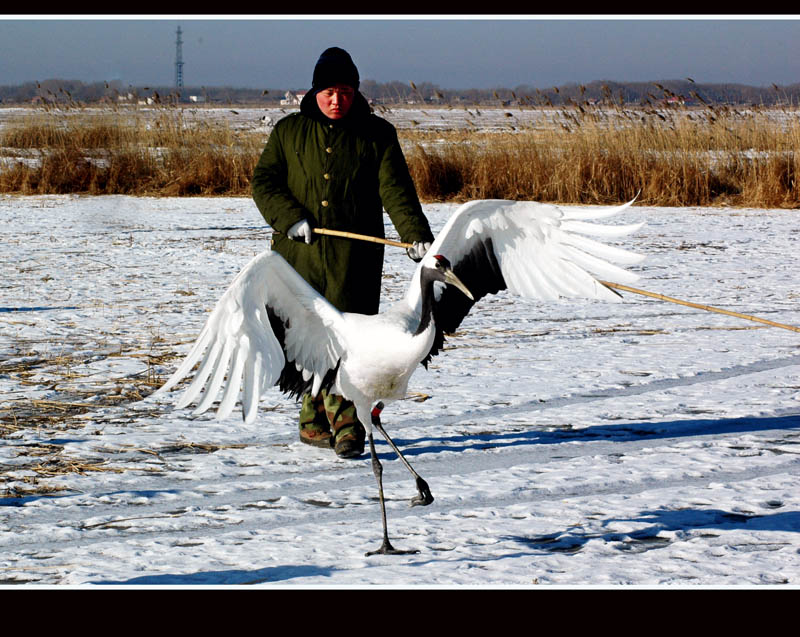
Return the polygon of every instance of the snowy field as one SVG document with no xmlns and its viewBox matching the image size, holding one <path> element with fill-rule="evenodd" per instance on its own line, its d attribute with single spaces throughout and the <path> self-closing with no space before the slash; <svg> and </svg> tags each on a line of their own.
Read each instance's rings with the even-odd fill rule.
<svg viewBox="0 0 800 637">
<path fill-rule="evenodd" d="M 481 106 L 465 102 L 447 105 L 373 105 L 374 112 L 389 121 L 399 130 L 413 130 L 436 131 L 473 129 L 489 132 L 512 132 L 516 130 L 551 129 L 572 121 L 565 113 L 572 114 L 572 107 L 536 107 L 511 104 L 504 106 Z M 283 116 L 299 110 L 298 106 L 218 106 L 208 105 L 197 107 L 183 105 L 180 112 L 186 124 L 223 123 L 236 130 L 269 132 L 274 124 Z M 612 123 L 627 123 L 630 115 L 637 112 L 637 106 L 628 104 L 624 110 L 594 106 L 591 112 Z M 0 131 L 9 123 L 43 111 L 37 108 L 14 106 L 0 106 Z M 795 122 L 798 116 L 796 108 L 775 108 L 757 111 L 760 115 L 780 124 Z M 119 112 L 154 119 L 166 112 L 177 112 L 164 107 L 148 106 L 123 107 Z M 109 107 L 86 106 L 75 110 L 65 109 L 58 114 L 61 119 L 74 115 L 79 116 L 109 114 Z M 702 109 L 695 107 L 682 110 L 655 108 L 666 116 L 697 115 Z M 743 106 L 734 110 L 741 116 L 750 116 L 755 113 L 752 109 Z M 651 108 L 641 111 L 641 115 L 656 112 Z M 8 154 L 15 154 L 15 149 L 1 149 Z"/>
<path fill-rule="evenodd" d="M 0 586 L 262 587 L 798 587 L 800 573 L 800 334 L 626 293 L 622 304 L 594 302 L 525 303 L 504 294 L 482 300 L 441 354 L 412 378 L 409 399 L 391 404 L 382 415 L 386 428 L 430 486 L 436 500 L 428 507 L 409 507 L 416 488 L 383 439 L 375 438 L 384 467 L 390 537 L 397 548 L 420 550 L 417 555 L 364 557 L 380 543 L 379 505 L 368 454 L 353 461 L 299 443 L 296 428 L 297 405 L 274 389 L 263 397 L 257 423 L 246 427 L 238 410 L 222 421 L 173 409 L 170 397 L 154 399 L 147 381 L 165 380 L 188 349 L 211 308 L 244 263 L 267 246 L 269 235 L 252 201 L 246 198 L 151 199 L 116 196 L 0 196 L 2 263 L 0 310 Z M 800 238 L 797 211 L 632 207 L 619 222 L 647 221 L 646 227 L 618 244 L 646 254 L 639 288 L 800 326 Z M 401 296 L 414 265 L 400 249 L 387 248 L 385 301 Z M 442 226 L 455 205 L 425 205 L 434 231 Z"/>
<path fill-rule="evenodd" d="M 389 121 L 399 129 L 449 130 L 476 127 L 489 131 L 510 131 L 512 126 L 523 127 L 552 126 L 554 121 L 560 121 L 557 110 L 550 108 L 536 108 L 510 105 L 504 108 L 475 106 L 471 104 L 454 106 L 407 106 L 392 106 L 374 105 L 375 113 Z M 193 107 L 183 105 L 180 110 L 187 124 L 209 122 L 226 124 L 237 130 L 267 130 L 283 116 L 299 110 L 298 106 L 273 106 L 263 107 L 241 106 L 211 106 Z M 0 106 L 0 130 L 12 120 L 19 119 L 43 111 L 29 107 Z M 157 117 L 165 112 L 165 107 L 149 106 L 122 108 L 121 113 L 129 112 L 143 117 Z M 74 110 L 65 109 L 60 116 L 99 114 L 109 113 L 109 108 L 87 106 Z"/>
</svg>

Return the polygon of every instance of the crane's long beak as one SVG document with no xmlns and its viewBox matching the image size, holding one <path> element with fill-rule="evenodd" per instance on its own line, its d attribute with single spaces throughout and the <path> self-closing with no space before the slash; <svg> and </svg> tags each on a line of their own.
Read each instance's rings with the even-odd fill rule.
<svg viewBox="0 0 800 637">
<path fill-rule="evenodd" d="M 444 274 L 445 281 L 446 283 L 454 286 L 463 292 L 469 299 L 475 301 L 473 296 L 468 289 L 454 273 L 451 269 L 447 269 Z"/>
</svg>

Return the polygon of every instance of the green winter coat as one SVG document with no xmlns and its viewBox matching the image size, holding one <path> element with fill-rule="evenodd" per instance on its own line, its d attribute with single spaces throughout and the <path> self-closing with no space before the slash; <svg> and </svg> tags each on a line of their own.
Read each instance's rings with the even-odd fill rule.
<svg viewBox="0 0 800 637">
<path fill-rule="evenodd" d="M 433 241 L 433 236 L 420 204 L 393 126 L 387 121 L 372 114 L 365 99 L 358 93 L 347 117 L 337 121 L 329 120 L 318 110 L 314 93 L 309 91 L 302 103 L 300 112 L 286 116 L 275 125 L 254 172 L 252 183 L 253 198 L 264 219 L 275 231 L 272 249 L 279 253 L 317 290 L 341 311 L 375 314 L 379 307 L 384 249 L 382 244 L 318 235 L 311 245 L 287 238 L 288 228 L 306 218 L 312 226 L 384 237 L 384 208 L 404 242 Z"/>
</svg>

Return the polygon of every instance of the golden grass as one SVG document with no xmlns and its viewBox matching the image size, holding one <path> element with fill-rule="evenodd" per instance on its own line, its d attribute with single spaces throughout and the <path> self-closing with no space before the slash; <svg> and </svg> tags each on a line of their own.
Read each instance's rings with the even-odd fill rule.
<svg viewBox="0 0 800 637">
<path fill-rule="evenodd" d="M 797 208 L 799 203 L 797 177 L 800 166 L 800 126 L 795 119 L 782 126 L 772 113 L 744 114 L 720 111 L 709 114 L 684 110 L 669 114 L 620 112 L 612 122 L 589 116 L 564 118 L 563 125 L 545 130 L 524 130 L 509 134 L 465 132 L 437 134 L 438 144 L 432 145 L 433 135 L 419 133 L 408 162 L 422 199 L 437 201 L 501 198 L 571 203 L 603 204 L 629 200 L 641 190 L 639 202 L 661 206 L 721 205 Z"/>
<path fill-rule="evenodd" d="M 639 202 L 659 206 L 708 206 L 719 205 L 796 208 L 800 203 L 797 184 L 800 127 L 796 114 L 764 109 L 737 110 L 726 107 L 626 107 L 609 101 L 595 105 L 584 103 L 549 111 L 550 125 L 509 127 L 507 133 L 481 130 L 479 119 L 471 129 L 440 132 L 398 131 L 422 201 L 462 201 L 480 198 L 524 199 L 566 203 L 604 204 L 629 200 L 640 191 Z M 234 130 L 228 122 L 187 121 L 183 110 L 172 105 L 146 117 L 136 110 L 40 110 L 5 127 L 0 138 L 4 154 L 34 153 L 41 161 L 25 163 L 11 160 L 0 169 L 0 192 L 26 194 L 70 193 L 150 195 L 209 195 L 250 196 L 250 177 L 266 140 L 264 132 Z"/>
<path fill-rule="evenodd" d="M 188 123 L 180 109 L 164 108 L 153 117 L 137 112 L 79 110 L 65 113 L 52 111 L 38 112 L 10 123 L 0 136 L 0 146 L 12 157 L 18 150 L 36 151 L 39 162 L 12 162 L 0 172 L 0 192 L 26 194 L 60 194 L 67 193 L 183 196 L 188 195 L 249 195 L 249 180 L 266 139 L 263 134 L 239 132 L 224 124 Z"/>
</svg>

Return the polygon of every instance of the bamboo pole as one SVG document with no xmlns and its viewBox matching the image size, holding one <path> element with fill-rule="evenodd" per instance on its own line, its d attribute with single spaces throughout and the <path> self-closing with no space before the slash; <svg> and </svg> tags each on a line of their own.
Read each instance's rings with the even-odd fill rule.
<svg viewBox="0 0 800 637">
<path fill-rule="evenodd" d="M 608 287 L 646 296 L 660 300 L 707 311 L 723 314 L 793 331 L 800 332 L 800 327 L 788 325 L 749 315 L 707 305 L 695 303 L 632 287 L 607 281 L 599 280 L 600 283 Z M 405 248 L 411 247 L 412 243 L 405 243 L 361 234 L 318 228 L 313 228 L 314 232 L 320 234 L 374 242 Z"/>
<path fill-rule="evenodd" d="M 397 247 L 408 248 L 412 246 L 412 244 L 366 235 L 342 231 L 320 228 L 313 228 L 313 231 L 318 234 L 340 237 L 385 244 Z"/>
<path fill-rule="evenodd" d="M 682 300 L 656 293 L 606 281 L 600 280 L 598 281 L 608 287 L 638 294 L 654 298 L 661 300 L 699 309 L 707 311 L 719 313 L 744 319 L 759 322 L 764 324 L 797 332 L 800 332 L 800 328 L 760 318 L 750 315 L 705 305 Z"/>
</svg>

